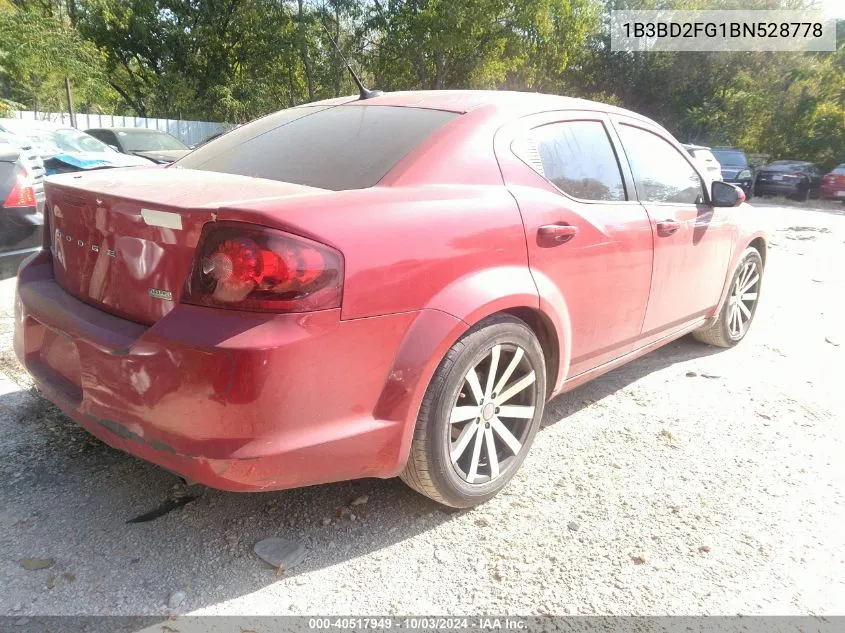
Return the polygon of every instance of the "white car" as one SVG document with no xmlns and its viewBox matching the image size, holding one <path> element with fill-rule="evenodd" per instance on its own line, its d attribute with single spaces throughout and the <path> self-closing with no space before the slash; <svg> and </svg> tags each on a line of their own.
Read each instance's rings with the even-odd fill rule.
<svg viewBox="0 0 845 633">
<path fill-rule="evenodd" d="M 69 171 L 74 171 L 112 167 L 149 166 L 154 165 L 153 161 L 141 157 L 123 154 L 90 135 L 74 128 L 64 127 L 48 121 L 35 121 L 15 119 L 0 119 L 0 131 L 20 137 L 30 144 L 43 160 L 47 175 Z"/>
<path fill-rule="evenodd" d="M 703 168 L 707 176 L 713 181 L 722 180 L 721 166 L 709 147 L 689 144 L 682 144 L 687 151 Z"/>
</svg>

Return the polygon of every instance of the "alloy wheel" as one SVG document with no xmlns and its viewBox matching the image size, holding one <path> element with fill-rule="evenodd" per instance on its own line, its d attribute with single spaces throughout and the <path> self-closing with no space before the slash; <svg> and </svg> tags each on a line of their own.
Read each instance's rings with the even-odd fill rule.
<svg viewBox="0 0 845 633">
<path fill-rule="evenodd" d="M 469 484 L 486 484 L 504 475 L 515 462 L 515 458 L 523 449 L 529 434 L 537 403 L 536 371 L 525 351 L 519 345 L 503 343 L 494 345 L 479 362 L 468 370 L 451 411 L 450 423 L 448 427 L 450 459 L 457 474 Z"/>
<path fill-rule="evenodd" d="M 758 297 L 760 274 L 757 262 L 750 260 L 745 262 L 743 268 L 736 277 L 730 294 L 727 315 L 728 330 L 732 338 L 737 339 L 743 336 L 752 318 Z"/>
</svg>

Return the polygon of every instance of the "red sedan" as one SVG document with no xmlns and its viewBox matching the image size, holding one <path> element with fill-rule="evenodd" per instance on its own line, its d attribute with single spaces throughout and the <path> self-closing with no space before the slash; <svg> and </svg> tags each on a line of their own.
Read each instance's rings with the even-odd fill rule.
<svg viewBox="0 0 845 633">
<path fill-rule="evenodd" d="M 821 183 L 821 193 L 823 198 L 828 199 L 840 200 L 845 204 L 845 164 L 841 164 L 835 168 L 829 173 L 823 176 Z"/>
<path fill-rule="evenodd" d="M 402 477 L 410 486 L 444 504 L 462 508 L 483 502 L 500 490 L 520 467 L 538 430 L 546 400 L 690 332 L 711 345 L 731 347 L 744 337 L 755 314 L 766 254 L 765 235 L 748 224 L 742 193 L 731 184 L 707 182 L 696 163 L 662 127 L 636 113 L 583 100 L 522 92 L 399 92 L 368 99 L 336 99 L 280 111 L 222 136 L 168 167 L 135 168 L 54 176 L 47 184 L 46 249 L 21 266 L 16 306 L 15 350 L 43 393 L 86 429 L 107 443 L 209 486 L 236 491 L 279 489 L 363 477 Z"/>
</svg>

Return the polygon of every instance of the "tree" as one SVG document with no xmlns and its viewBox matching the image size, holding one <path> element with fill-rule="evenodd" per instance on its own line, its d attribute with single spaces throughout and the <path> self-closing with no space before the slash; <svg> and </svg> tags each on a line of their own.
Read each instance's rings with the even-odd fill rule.
<svg viewBox="0 0 845 633">
<path fill-rule="evenodd" d="M 109 88 L 104 72 L 103 58 L 93 44 L 81 38 L 63 14 L 51 15 L 32 8 L 24 9 L 7 4 L 0 7 L 0 97 L 37 110 L 49 111 L 64 110 L 66 106 L 64 82 L 66 77 L 73 83 L 76 105 L 82 108 L 97 107 L 111 109 L 117 97 Z"/>
<path fill-rule="evenodd" d="M 445 0 L 374 0 L 369 21 L 375 43 L 370 62 L 378 86 L 385 89 L 497 88 L 504 85 L 516 89 L 551 89 L 556 86 L 575 51 L 582 48 L 588 35 L 598 28 L 598 13 L 592 0 L 526 0 L 522 2 L 506 0 L 467 0 L 460 2 Z"/>
</svg>

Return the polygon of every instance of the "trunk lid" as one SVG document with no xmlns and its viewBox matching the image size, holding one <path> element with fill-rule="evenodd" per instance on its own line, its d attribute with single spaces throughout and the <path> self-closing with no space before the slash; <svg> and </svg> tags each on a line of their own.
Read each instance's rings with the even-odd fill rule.
<svg viewBox="0 0 845 633">
<path fill-rule="evenodd" d="M 324 190 L 287 183 L 227 174 L 170 168 L 132 168 L 63 175 L 49 178 L 45 187 L 55 279 L 68 293 L 100 309 L 139 323 L 152 324 L 169 312 L 181 298 L 192 264 L 203 224 L 216 220 L 216 209 L 260 200 L 322 194 Z"/>
</svg>

